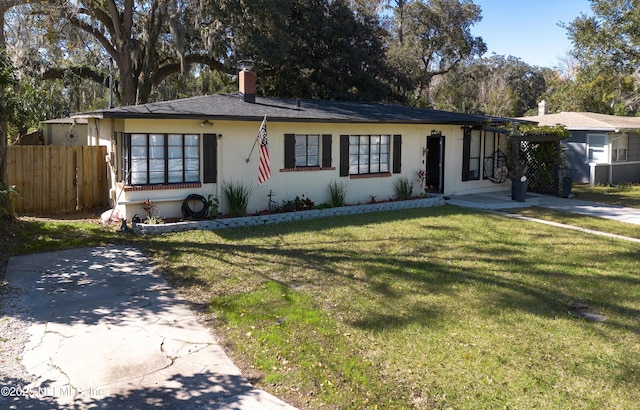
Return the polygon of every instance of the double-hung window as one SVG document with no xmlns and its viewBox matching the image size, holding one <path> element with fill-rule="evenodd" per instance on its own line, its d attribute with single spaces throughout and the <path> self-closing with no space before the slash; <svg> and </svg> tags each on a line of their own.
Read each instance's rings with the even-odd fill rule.
<svg viewBox="0 0 640 410">
<path fill-rule="evenodd" d="M 627 161 L 628 136 L 626 135 L 616 136 L 611 139 L 612 158 L 612 162 L 622 162 Z"/>
<path fill-rule="evenodd" d="M 289 170 L 314 170 L 331 168 L 332 164 L 331 149 L 332 151 L 332 136 L 329 134 L 284 134 L 285 147 L 284 154 L 284 169 Z"/>
<path fill-rule="evenodd" d="M 127 183 L 133 185 L 167 184 L 191 182 L 199 182 L 200 176 L 200 148 L 199 144 L 200 136 L 196 134 L 151 134 L 135 133 L 133 134 L 124 134 L 123 149 L 123 166 Z"/>
<path fill-rule="evenodd" d="M 587 137 L 587 163 L 608 163 L 606 144 L 607 136 L 600 134 L 588 134 Z"/>
<path fill-rule="evenodd" d="M 386 173 L 390 172 L 390 135 L 351 135 L 349 138 L 349 174 L 356 175 L 382 173 Z"/>
<path fill-rule="evenodd" d="M 320 135 L 303 135 L 295 134 L 295 167 L 317 167 L 321 164 L 319 162 L 320 152 Z"/>
</svg>

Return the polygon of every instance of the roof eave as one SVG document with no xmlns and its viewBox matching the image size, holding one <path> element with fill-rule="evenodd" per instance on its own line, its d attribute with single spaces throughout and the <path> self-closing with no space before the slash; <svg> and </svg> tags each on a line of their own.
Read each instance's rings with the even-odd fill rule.
<svg viewBox="0 0 640 410">
<path fill-rule="evenodd" d="M 430 124 L 445 125 L 480 125 L 490 123 L 510 123 L 510 119 L 501 120 L 496 118 L 460 120 L 434 119 L 378 119 L 356 118 L 294 118 L 288 117 L 268 116 L 268 120 L 273 122 L 294 123 L 330 123 L 353 124 L 414 124 L 425 125 Z M 75 115 L 74 118 L 118 119 L 163 119 L 186 120 L 237 121 L 261 121 L 264 116 L 238 115 L 228 115 L 218 116 L 212 115 L 152 113 L 107 112 L 94 112 Z"/>
</svg>

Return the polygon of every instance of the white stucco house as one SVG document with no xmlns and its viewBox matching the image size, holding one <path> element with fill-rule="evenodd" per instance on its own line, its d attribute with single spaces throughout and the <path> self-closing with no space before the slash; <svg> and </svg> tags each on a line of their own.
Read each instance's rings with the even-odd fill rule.
<svg viewBox="0 0 640 410">
<path fill-rule="evenodd" d="M 252 189 L 247 211 L 251 213 L 268 208 L 270 192 L 278 202 L 305 196 L 317 204 L 329 200 L 328 184 L 332 181 L 347 183 L 347 203 L 365 203 L 374 196 L 380 201 L 394 196 L 394 181 L 404 176 L 415 184 L 415 193 L 419 193 L 418 171 L 424 170 L 432 192 L 447 194 L 472 193 L 509 188 L 495 185 L 484 176 L 485 159 L 506 143 L 506 136 L 490 130 L 495 126 L 509 123 L 515 120 L 378 103 L 345 102 L 267 98 L 255 96 L 255 74 L 244 70 L 239 76 L 240 92 L 236 94 L 220 94 L 88 112 L 74 117 L 87 120 L 87 142 L 108 146 L 111 184 L 110 199 L 124 217 L 130 218 L 135 214 L 145 215 L 140 204 L 149 198 L 155 203 L 161 217 L 181 216 L 181 203 L 191 194 L 218 197 L 224 213 L 225 205 L 221 189 L 226 182 L 240 183 Z M 258 185 L 258 148 L 250 156 L 261 122 L 266 117 L 271 178 Z"/>
<path fill-rule="evenodd" d="M 563 143 L 566 150 L 566 161 L 569 168 L 577 171 L 574 177 L 574 182 L 596 184 L 616 184 L 628 182 L 640 182 L 640 117 L 626 117 L 587 112 L 564 112 L 549 114 L 546 108 L 546 104 L 543 100 L 539 105 L 539 115 L 535 116 L 521 117 L 521 119 L 536 122 L 542 126 L 564 125 L 571 134 Z"/>
</svg>

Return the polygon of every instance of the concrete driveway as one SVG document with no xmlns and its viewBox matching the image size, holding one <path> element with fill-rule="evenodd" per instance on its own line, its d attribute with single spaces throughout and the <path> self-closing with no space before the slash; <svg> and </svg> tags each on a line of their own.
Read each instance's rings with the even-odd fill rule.
<svg viewBox="0 0 640 410">
<path fill-rule="evenodd" d="M 5 278 L 12 286 L 21 289 L 19 302 L 32 319 L 22 361 L 25 368 L 38 379 L 27 386 L 3 385 L 0 408 L 51 408 L 61 406 L 75 408 L 269 409 L 294 409 L 287 404 L 261 390 L 254 389 L 228 357 L 207 328 L 200 323 L 188 305 L 177 296 L 140 251 L 130 246 L 107 247 L 78 249 L 12 258 L 8 264 Z"/>
</svg>

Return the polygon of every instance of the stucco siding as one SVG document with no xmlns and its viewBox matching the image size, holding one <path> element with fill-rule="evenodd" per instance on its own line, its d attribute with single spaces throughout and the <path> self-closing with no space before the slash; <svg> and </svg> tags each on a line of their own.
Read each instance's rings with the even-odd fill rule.
<svg viewBox="0 0 640 410">
<path fill-rule="evenodd" d="M 487 180 L 462 181 L 462 152 L 463 134 L 461 126 L 449 125 L 317 123 L 270 121 L 267 117 L 267 129 L 272 177 L 260 186 L 257 181 L 259 150 L 257 145 L 249 157 L 260 125 L 260 121 L 215 121 L 202 127 L 202 120 L 151 120 L 139 119 L 113 120 L 99 120 L 100 137 L 116 133 L 209 134 L 217 134 L 217 183 L 197 184 L 195 188 L 147 187 L 143 190 L 119 189 L 113 181 L 111 200 L 118 203 L 122 214 L 130 219 L 134 214 L 146 216 L 140 205 L 146 198 L 156 202 L 159 217 L 180 217 L 182 201 L 190 194 L 199 194 L 206 198 L 210 195 L 219 198 L 222 212 L 226 212 L 227 206 L 222 194 L 222 185 L 229 182 L 250 187 L 252 191 L 247 211 L 253 213 L 268 208 L 268 194 L 272 192 L 274 201 L 280 204 L 285 201 L 304 196 L 319 204 L 329 200 L 328 184 L 333 180 L 347 184 L 346 201 L 351 204 L 368 203 L 374 195 L 378 202 L 394 197 L 394 182 L 401 177 L 407 177 L 414 185 L 414 194 L 419 195 L 418 171 L 426 167 L 425 149 L 428 136 L 434 131 L 440 131 L 445 138 L 444 173 L 444 194 L 479 192 L 506 188 L 501 185 L 495 185 Z M 377 135 L 402 135 L 401 173 L 340 177 L 340 135 Z M 305 134 L 331 135 L 331 167 L 311 170 L 285 169 L 285 134 Z M 120 180 L 116 171 L 122 168 L 122 140 L 110 142 L 110 149 L 115 150 L 111 159 L 112 169 L 112 181 Z M 202 156 L 203 144 L 200 136 L 201 182 L 203 174 Z M 391 152 L 389 167 L 393 171 L 393 152 Z"/>
</svg>

